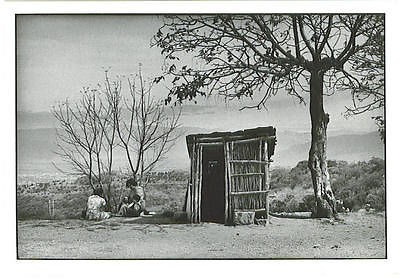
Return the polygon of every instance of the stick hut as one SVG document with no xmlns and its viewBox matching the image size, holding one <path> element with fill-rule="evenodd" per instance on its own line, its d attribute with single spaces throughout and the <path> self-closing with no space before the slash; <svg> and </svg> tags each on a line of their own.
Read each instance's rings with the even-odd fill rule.
<svg viewBox="0 0 400 278">
<path fill-rule="evenodd" d="M 276 141 L 276 129 L 270 126 L 231 132 L 217 132 L 206 134 L 195 134 L 186 136 L 187 146 L 191 162 L 191 173 L 186 196 L 185 208 L 190 223 L 209 222 L 215 222 L 229 224 L 233 224 L 237 214 L 241 212 L 253 212 L 265 209 L 267 218 L 269 204 L 268 200 L 271 158 L 274 153 Z"/>
</svg>

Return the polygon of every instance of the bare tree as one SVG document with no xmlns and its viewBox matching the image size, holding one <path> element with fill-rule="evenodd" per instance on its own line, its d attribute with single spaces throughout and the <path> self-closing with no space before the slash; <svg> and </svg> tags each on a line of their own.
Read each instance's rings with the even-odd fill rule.
<svg viewBox="0 0 400 278">
<path fill-rule="evenodd" d="M 114 150 L 117 144 L 116 139 L 116 124 L 113 118 L 113 107 L 109 105 L 115 94 L 115 90 L 119 90 L 119 84 L 111 84 L 106 73 L 104 85 L 94 89 L 87 87 L 83 88 L 81 92 L 81 98 L 77 103 L 71 104 L 68 100 L 53 107 L 52 112 L 59 124 L 57 131 L 57 150 L 54 152 L 61 157 L 72 167 L 69 170 L 61 169 L 56 165 L 58 169 L 64 172 L 82 175 L 86 176 L 92 189 L 96 186 L 106 187 L 106 192 L 105 196 L 110 209 L 112 196 L 111 191 L 113 156 Z"/>
<path fill-rule="evenodd" d="M 131 174 L 138 177 L 141 183 L 144 174 L 152 170 L 171 148 L 179 135 L 177 131 L 181 110 L 172 108 L 168 109 L 162 100 L 156 100 L 151 94 L 153 83 L 146 85 L 141 72 L 134 78 L 128 78 L 127 82 L 129 90 L 128 97 L 122 97 L 122 78 L 110 79 L 109 74 L 106 70 L 104 83 L 93 89 L 86 87 L 81 91 L 81 98 L 77 103 L 71 104 L 68 100 L 53 107 L 52 111 L 60 126 L 57 130 L 57 148 L 56 153 L 71 166 L 71 170 L 57 168 L 64 172 L 78 174 L 86 176 L 92 189 L 97 185 L 106 188 L 105 196 L 110 210 L 113 203 L 116 207 L 119 200 L 112 193 L 112 173 L 115 149 L 119 146 L 125 151 Z"/>
<path fill-rule="evenodd" d="M 107 204 L 111 209 L 111 200 L 116 208 L 119 200 L 112 194 L 111 183 L 112 185 L 112 176 L 114 152 L 115 148 L 118 146 L 117 137 L 117 123 L 115 109 L 119 109 L 113 105 L 116 103 L 115 98 L 119 96 L 121 91 L 122 85 L 120 80 L 115 81 L 111 81 L 108 75 L 108 69 L 105 72 L 105 79 L 103 88 L 99 84 L 99 90 L 102 94 L 102 99 L 99 104 L 100 108 L 95 116 L 99 125 L 99 136 L 100 138 L 99 143 L 100 149 L 103 153 L 101 160 L 101 171 L 105 174 L 106 188 L 106 194 Z"/>
<path fill-rule="evenodd" d="M 127 112 L 127 117 L 122 117 L 120 106 L 121 97 L 116 97 L 114 107 L 119 107 L 119 109 L 115 109 L 118 135 L 121 145 L 125 151 L 129 165 L 131 174 L 139 179 L 139 183 L 144 186 L 143 178 L 146 173 L 154 169 L 156 165 L 166 154 L 174 144 L 176 140 L 180 135 L 178 131 L 179 124 L 178 124 L 181 113 L 181 109 L 174 109 L 172 106 L 167 108 L 162 100 L 157 100 L 152 96 L 153 82 L 145 82 L 140 69 L 138 75 L 127 79 L 128 83 L 130 95 L 122 101 Z"/>
<path fill-rule="evenodd" d="M 309 106 L 311 121 L 311 145 L 309 153 L 308 165 L 311 173 L 316 203 L 315 216 L 321 217 L 336 214 L 334 197 L 327 166 L 327 136 L 326 132 L 330 117 L 324 110 L 324 96 L 342 90 L 351 92 L 354 100 L 352 110 L 361 112 L 382 107 L 384 98 L 383 92 L 384 78 L 379 85 L 375 80 L 366 81 L 374 70 L 374 64 L 383 65 L 384 16 L 366 14 L 348 15 L 254 15 L 216 15 L 172 16 L 166 17 L 163 25 L 154 36 L 152 44 L 160 47 L 165 59 L 165 74 L 155 80 L 159 82 L 167 76 L 172 76 L 172 86 L 167 101 L 175 97 L 180 101 L 214 93 L 224 95 L 228 100 L 245 96 L 256 99 L 257 104 L 244 107 L 261 109 L 271 97 L 281 91 L 295 97 L 302 103 L 306 102 L 305 94 L 309 94 Z M 190 53 L 194 58 L 191 64 L 182 62 Z M 375 52 L 374 47 L 380 51 Z"/>
<path fill-rule="evenodd" d="M 99 152 L 99 143 L 98 128 L 95 114 L 96 91 L 85 87 L 81 92 L 81 100 L 73 105 L 68 100 L 53 107 L 52 112 L 54 116 L 57 120 L 60 126 L 57 130 L 57 150 L 54 152 L 58 155 L 71 166 L 71 170 L 61 170 L 70 173 L 87 175 L 90 186 L 94 189 L 94 180 L 98 182 L 101 178 L 101 172 L 99 172 L 100 162 L 98 158 Z"/>
</svg>

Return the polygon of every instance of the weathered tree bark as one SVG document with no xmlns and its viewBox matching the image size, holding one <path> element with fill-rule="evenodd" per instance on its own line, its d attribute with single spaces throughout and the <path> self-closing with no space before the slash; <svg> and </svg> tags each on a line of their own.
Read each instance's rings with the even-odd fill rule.
<svg viewBox="0 0 400 278">
<path fill-rule="evenodd" d="M 111 176 L 110 176 L 106 178 L 110 179 L 110 181 L 106 184 L 106 188 L 104 196 L 106 200 L 106 211 L 112 211 L 112 207 L 111 203 L 112 199 L 111 188 Z"/>
<path fill-rule="evenodd" d="M 331 186 L 327 163 L 327 136 L 326 132 L 329 119 L 329 115 L 324 112 L 323 101 L 323 71 L 316 70 L 311 72 L 310 89 L 310 102 L 311 128 L 312 138 L 311 147 L 309 153 L 308 167 L 310 169 L 316 203 L 315 209 L 313 212 L 313 217 L 327 217 L 336 216 L 335 199 Z"/>
<path fill-rule="evenodd" d="M 89 155 L 89 176 L 88 174 L 89 185 L 90 185 L 92 190 L 94 191 L 95 187 L 94 189 L 93 181 L 92 168 L 93 161 L 92 163 L 91 150 L 91 148 L 88 157 Z"/>
</svg>

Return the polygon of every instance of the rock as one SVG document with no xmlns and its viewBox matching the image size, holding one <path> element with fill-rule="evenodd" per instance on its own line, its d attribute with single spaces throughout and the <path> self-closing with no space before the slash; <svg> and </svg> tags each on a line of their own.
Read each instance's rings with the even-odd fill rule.
<svg viewBox="0 0 400 278">
<path fill-rule="evenodd" d="M 315 248 L 320 248 L 322 246 L 320 244 L 316 244 L 312 247 Z"/>
<path fill-rule="evenodd" d="M 336 245 L 331 246 L 331 249 L 336 249 L 340 247 L 336 244 Z"/>
<path fill-rule="evenodd" d="M 233 223 L 235 225 L 245 225 L 254 224 L 255 214 L 255 212 L 234 212 L 234 216 Z"/>
</svg>

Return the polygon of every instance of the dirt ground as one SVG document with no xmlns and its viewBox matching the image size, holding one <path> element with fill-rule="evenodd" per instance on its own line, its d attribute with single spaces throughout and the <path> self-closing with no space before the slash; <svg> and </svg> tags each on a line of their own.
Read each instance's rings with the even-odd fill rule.
<svg viewBox="0 0 400 278">
<path fill-rule="evenodd" d="M 91 222 L 83 220 L 34 220 L 18 221 L 18 257 L 22 259 L 52 258 L 63 259 L 125 259 L 170 258 L 182 259 L 199 258 L 353 258 L 385 258 L 385 218 L 383 214 L 359 213 L 342 214 L 344 221 L 331 223 L 327 220 L 311 219 L 290 219 L 271 217 L 271 223 L 266 226 L 259 225 L 239 226 L 226 226 L 214 223 L 190 224 L 152 224 L 140 223 L 135 219 L 112 218 L 101 222 Z"/>
</svg>

